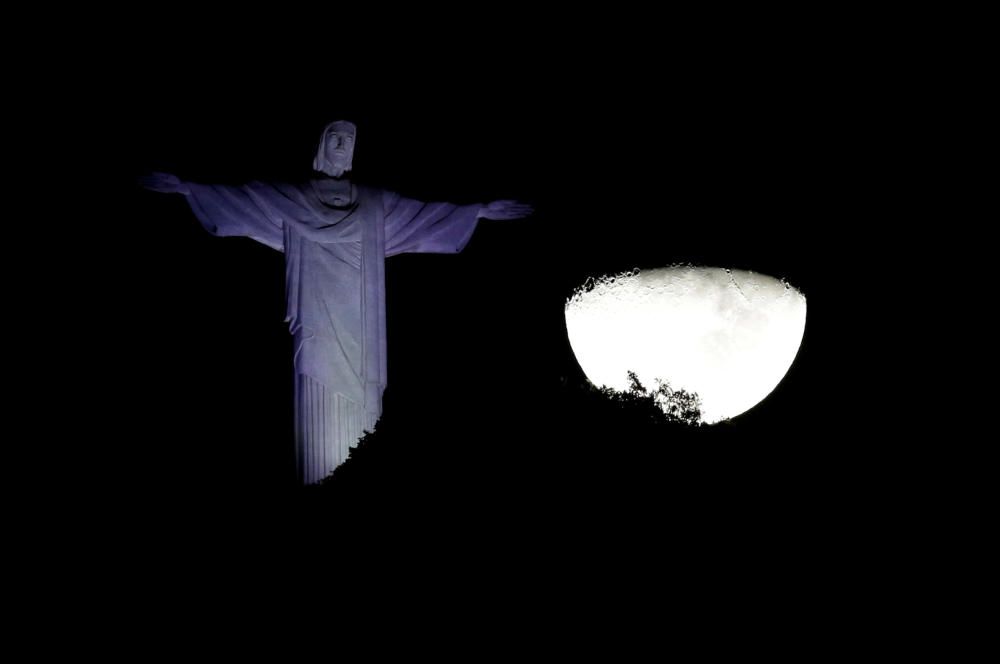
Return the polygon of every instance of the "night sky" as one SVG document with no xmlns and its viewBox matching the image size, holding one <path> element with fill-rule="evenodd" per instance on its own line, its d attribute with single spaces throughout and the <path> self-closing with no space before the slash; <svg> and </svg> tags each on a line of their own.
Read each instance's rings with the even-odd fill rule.
<svg viewBox="0 0 1000 664">
<path fill-rule="evenodd" d="M 73 33 L 73 40 L 49 39 L 11 59 L 12 76 L 30 79 L 30 90 L 9 94 L 10 107 L 47 110 L 37 138 L 8 121 L 9 142 L 27 138 L 37 161 L 18 170 L 47 188 L 24 212 L 10 204 L 8 225 L 28 235 L 6 245 L 15 296 L 27 281 L 43 287 L 28 307 L 12 303 L 8 324 L 26 337 L 7 348 L 35 377 L 11 390 L 34 407 L 4 448 L 40 457 L 4 464 L 5 479 L 17 486 L 7 510 L 30 531 L 9 536 L 14 574 L 32 601 L 13 603 L 25 617 L 67 607 L 83 634 L 34 641 L 131 645 L 149 629 L 165 630 L 146 642 L 166 646 L 203 632 L 255 647 L 276 629 L 275 612 L 300 625 L 311 605 L 292 599 L 260 605 L 273 589 L 297 591 L 375 622 L 342 593 L 344 583 L 360 580 L 383 620 L 407 593 L 450 643 L 465 630 L 442 630 L 447 580 L 458 579 L 465 618 L 504 629 L 486 647 L 508 643 L 525 612 L 564 645 L 591 647 L 618 617 L 631 635 L 615 641 L 615 656 L 648 629 L 660 650 L 673 648 L 674 612 L 710 631 L 698 646 L 776 647 L 855 648 L 849 636 L 884 632 L 896 613 L 884 598 L 924 594 L 924 526 L 903 551 L 882 547 L 904 523 L 949 509 L 924 509 L 890 480 L 902 478 L 940 492 L 942 472 L 908 472 L 916 436 L 888 430 L 899 419 L 923 423 L 923 404 L 887 405 L 896 390 L 886 360 L 908 336 L 874 318 L 908 290 L 926 299 L 922 272 L 900 269 L 884 281 L 872 275 L 889 257 L 912 258 L 907 238 L 946 234 L 954 215 L 920 214 L 924 194 L 899 164 L 930 145 L 910 103 L 888 104 L 903 74 L 918 80 L 919 103 L 937 94 L 923 83 L 927 71 L 961 71 L 935 58 L 919 68 L 888 39 L 901 33 L 945 51 L 939 31 L 905 27 L 905 12 L 878 26 L 869 16 L 801 16 L 798 10 L 706 6 L 699 20 L 621 6 L 515 9 L 457 5 L 439 18 L 424 4 L 371 17 L 350 17 L 344 4 L 306 11 L 278 5 L 232 9 L 224 19 L 162 3 L 130 8 L 61 10 L 45 23 Z M 283 255 L 249 239 L 211 237 L 181 197 L 144 191 L 136 178 L 160 170 L 197 182 L 296 181 L 308 177 L 322 127 L 335 118 L 358 124 L 353 178 L 416 199 L 466 204 L 513 197 L 535 205 L 535 216 L 512 222 L 483 221 L 461 255 L 403 255 L 386 260 L 388 372 L 382 451 L 343 488 L 305 489 L 294 484 L 292 340 L 285 322 Z M 711 431 L 658 438 L 589 402 L 565 331 L 564 302 L 589 276 L 685 263 L 755 271 L 787 280 L 808 298 L 805 337 L 791 370 L 765 402 Z M 270 624 L 262 631 L 210 598 L 222 595 Z M 559 629 L 563 610 L 543 594 L 575 605 L 573 637 Z M 386 579 L 424 581 L 416 592 L 373 587 Z M 508 616 L 493 622 L 466 597 L 494 605 Z M 328 623 L 315 634 L 340 639 L 342 622 Z M 880 234 L 892 237 L 881 255 L 866 255 Z M 936 299 L 910 313 L 939 318 Z M 58 78 L 33 66 L 54 60 Z M 898 352 L 919 371 L 922 355 Z M 752 634 L 729 630 L 727 613 Z M 16 564 L 19 551 L 39 568 Z"/>
<path fill-rule="evenodd" d="M 790 373 L 765 402 L 728 424 L 742 450 L 757 449 L 770 461 L 792 458 L 816 468 L 823 454 L 805 451 L 831 415 L 830 389 L 820 375 L 825 343 L 824 300 L 833 283 L 825 274 L 825 237 L 844 218 L 845 156 L 851 129 L 841 116 L 846 100 L 831 93 L 823 59 L 799 61 L 770 53 L 704 52 L 679 60 L 650 52 L 534 62 L 499 57 L 465 71 L 447 49 L 411 62 L 402 57 L 389 66 L 361 65 L 355 53 L 329 67 L 314 54 L 302 60 L 253 49 L 172 51 L 157 54 L 146 66 L 156 75 L 126 77 L 128 100 L 112 119 L 120 201 L 110 220 L 117 262 L 104 274 L 110 290 L 130 302 L 112 343 L 123 385 L 108 405 L 108 476 L 114 489 L 172 500 L 201 495 L 273 496 L 288 491 L 292 437 L 291 339 L 284 321 L 283 256 L 246 238 L 214 238 L 203 230 L 181 197 L 145 192 L 132 184 L 136 176 L 159 169 L 197 182 L 238 183 L 252 179 L 292 181 L 307 177 L 321 128 L 332 119 L 352 119 L 358 126 L 354 178 L 416 199 L 471 203 L 511 197 L 535 204 L 535 216 L 515 222 L 483 221 L 461 255 L 405 255 L 387 260 L 389 384 L 386 409 L 402 403 L 442 429 L 470 424 L 454 412 L 474 413 L 473 422 L 503 421 L 508 433 L 524 423 L 521 439 L 469 439 L 468 445 L 525 464 L 559 432 L 558 422 L 547 422 L 544 435 L 534 435 L 527 419 L 546 416 L 546 401 L 583 379 L 566 337 L 562 304 L 588 276 L 681 263 L 747 269 L 786 279 L 805 293 L 809 307 L 805 339 Z M 436 479 L 445 483 L 462 469 L 456 461 Z M 515 484 L 519 466 L 504 463 Z"/>
</svg>

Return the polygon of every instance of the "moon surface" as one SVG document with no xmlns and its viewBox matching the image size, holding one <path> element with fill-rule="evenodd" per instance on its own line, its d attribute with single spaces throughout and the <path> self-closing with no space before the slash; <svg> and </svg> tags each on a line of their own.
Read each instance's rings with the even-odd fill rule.
<svg viewBox="0 0 1000 664">
<path fill-rule="evenodd" d="M 710 267 L 675 266 L 590 279 L 569 298 L 564 309 L 571 348 L 590 382 L 622 391 L 628 389 L 627 371 L 634 371 L 647 389 L 655 388 L 657 379 L 668 381 L 671 387 L 696 393 L 701 397 L 703 422 L 711 424 L 742 414 L 764 399 L 784 377 L 798 352 L 806 325 L 806 297 L 785 281 L 753 272 Z"/>
</svg>

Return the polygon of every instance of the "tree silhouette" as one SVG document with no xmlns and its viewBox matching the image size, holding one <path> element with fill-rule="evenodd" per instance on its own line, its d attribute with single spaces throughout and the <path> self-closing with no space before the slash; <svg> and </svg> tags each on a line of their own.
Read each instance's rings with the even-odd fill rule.
<svg viewBox="0 0 1000 664">
<path fill-rule="evenodd" d="M 681 389 L 673 389 L 667 380 L 656 379 L 656 387 L 651 393 L 641 384 L 636 373 L 628 370 L 627 375 L 630 384 L 629 391 L 637 396 L 651 399 L 666 415 L 668 421 L 684 423 L 690 425 L 701 425 L 701 400 L 698 394 Z"/>
<path fill-rule="evenodd" d="M 701 400 L 697 394 L 671 387 L 667 381 L 657 379 L 656 389 L 648 390 L 634 371 L 628 371 L 629 389 L 621 391 L 588 383 L 563 388 L 559 399 L 545 401 L 559 403 L 558 407 L 546 415 L 552 418 L 548 424 L 538 423 L 530 433 L 541 441 L 553 442 L 563 437 L 581 450 L 601 444 L 609 438 L 608 431 L 617 431 L 622 449 L 668 439 L 678 440 L 677 436 L 690 428 L 701 428 Z M 396 403 L 388 409 L 372 431 L 368 432 L 349 453 L 349 458 L 320 484 L 325 487 L 356 486 L 370 483 L 372 472 L 381 475 L 400 473 L 408 476 L 415 472 L 433 472 L 432 467 L 452 463 L 455 457 L 467 458 L 470 449 L 483 445 L 482 441 L 494 436 L 510 436 L 510 424 L 483 417 L 489 410 L 487 405 L 469 403 L 466 415 L 448 428 L 429 431 L 421 423 L 418 403 Z M 546 454 L 546 450 L 526 448 L 523 452 L 525 458 L 512 461 L 518 466 L 528 464 Z M 522 386 L 519 395 L 523 400 L 533 391 Z"/>
<path fill-rule="evenodd" d="M 701 399 L 697 394 L 681 389 L 673 389 L 667 380 L 657 379 L 655 388 L 651 392 L 643 385 L 634 371 L 627 371 L 629 387 L 626 391 L 619 391 L 605 386 L 597 390 L 609 400 L 620 403 L 624 407 L 645 409 L 645 417 L 666 423 L 680 423 L 693 426 L 701 425 Z"/>
</svg>

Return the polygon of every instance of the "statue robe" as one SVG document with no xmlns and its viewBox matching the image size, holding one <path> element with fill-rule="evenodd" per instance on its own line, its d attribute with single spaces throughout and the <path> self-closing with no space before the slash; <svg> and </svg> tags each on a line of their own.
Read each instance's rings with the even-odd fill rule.
<svg viewBox="0 0 1000 664">
<path fill-rule="evenodd" d="M 407 252 L 456 253 L 464 248 L 475 230 L 479 205 L 458 206 L 447 203 L 423 203 L 388 192 L 357 186 L 351 203 L 340 209 L 324 204 L 312 182 L 298 185 L 253 182 L 243 186 L 225 186 L 188 183 L 190 207 L 207 231 L 217 236 L 247 236 L 285 254 L 287 321 L 294 339 L 296 463 L 300 479 L 306 484 L 320 481 L 348 457 L 348 448 L 355 445 L 366 430 L 372 430 L 381 413 L 381 402 L 387 379 L 384 257 Z"/>
</svg>

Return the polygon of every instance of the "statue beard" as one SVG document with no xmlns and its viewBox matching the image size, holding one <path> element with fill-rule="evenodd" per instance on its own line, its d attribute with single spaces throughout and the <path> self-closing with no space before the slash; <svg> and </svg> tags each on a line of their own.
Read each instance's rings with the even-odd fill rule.
<svg viewBox="0 0 1000 664">
<path fill-rule="evenodd" d="M 313 164 L 313 168 L 317 171 L 334 178 L 340 178 L 352 170 L 353 162 L 353 157 L 339 162 L 338 164 L 335 160 L 325 156 L 321 157 L 318 155 Z"/>
<path fill-rule="evenodd" d="M 352 163 L 350 162 L 338 164 L 330 160 L 327 160 L 326 168 L 323 171 L 335 178 L 339 178 L 350 172 L 352 168 Z"/>
</svg>

